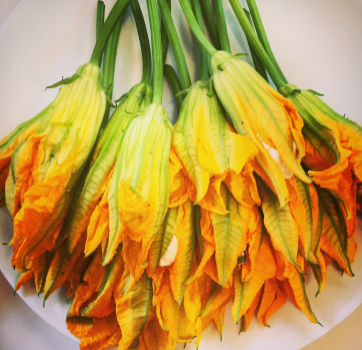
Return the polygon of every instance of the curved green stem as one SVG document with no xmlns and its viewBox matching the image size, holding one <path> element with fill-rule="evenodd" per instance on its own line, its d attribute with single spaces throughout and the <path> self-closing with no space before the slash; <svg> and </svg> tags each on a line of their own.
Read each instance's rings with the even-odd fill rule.
<svg viewBox="0 0 362 350">
<path fill-rule="evenodd" d="M 120 17 L 116 24 L 110 37 L 107 44 L 104 56 L 103 67 L 103 85 L 108 88 L 107 95 L 110 101 L 112 100 L 113 92 L 114 81 L 116 61 L 117 52 L 119 40 L 122 24 L 126 10 L 125 8 L 122 12 Z"/>
<path fill-rule="evenodd" d="M 131 0 L 131 4 L 130 4 L 135 21 L 137 28 L 139 38 L 141 47 L 143 65 L 142 78 L 141 82 L 144 83 L 150 84 L 151 80 L 152 64 L 151 51 L 148 33 L 147 30 L 143 14 L 139 4 L 139 0 Z"/>
<path fill-rule="evenodd" d="M 265 69 L 263 65 L 250 42 L 248 40 L 248 43 L 250 51 L 254 65 L 255 70 L 267 81 L 268 81 L 268 77 Z M 252 19 L 250 13 L 245 8 L 244 10 L 251 25 L 253 25 Z"/>
<path fill-rule="evenodd" d="M 254 24 L 258 37 L 271 60 L 274 65 L 280 76 L 283 80 L 285 84 L 288 84 L 288 82 L 279 66 L 271 48 L 265 29 L 256 3 L 255 0 L 247 0 L 247 2 Z"/>
<path fill-rule="evenodd" d="M 124 9 L 128 6 L 130 0 L 118 0 L 112 9 L 106 21 L 99 37 L 94 48 L 90 61 L 90 62 L 99 66 L 101 62 L 102 56 L 104 49 L 113 30 Z"/>
<path fill-rule="evenodd" d="M 208 40 L 205 35 L 200 28 L 189 4 L 188 0 L 179 0 L 181 6 L 185 16 L 191 28 L 191 29 L 199 42 L 211 56 L 215 53 L 218 52 Z"/>
<path fill-rule="evenodd" d="M 153 103 L 162 104 L 163 79 L 163 60 L 162 56 L 161 33 L 160 22 L 158 12 L 157 4 L 157 0 L 147 0 L 147 3 L 149 16 L 151 32 L 153 63 Z"/>
<path fill-rule="evenodd" d="M 203 47 L 199 44 L 198 47 L 199 47 L 200 67 L 200 80 L 207 80 L 208 74 L 208 68 L 209 56 Z M 201 10 L 199 0 L 191 0 L 191 5 L 195 16 L 201 30 L 204 34 L 204 27 Z"/>
<path fill-rule="evenodd" d="M 210 0 L 201 0 L 199 1 L 203 15 L 208 33 L 215 48 L 219 50 L 221 49 L 220 41 L 218 33 L 217 23 L 213 13 L 212 8 L 210 2 Z"/>
<path fill-rule="evenodd" d="M 188 69 L 187 64 L 182 47 L 179 37 L 177 33 L 175 25 L 172 18 L 171 13 L 166 0 L 158 0 L 159 7 L 164 25 L 165 25 L 165 29 L 173 51 L 177 66 L 180 77 L 181 82 L 183 89 L 187 89 L 191 84 L 191 80 Z"/>
<path fill-rule="evenodd" d="M 215 10 L 217 22 L 217 27 L 219 31 L 219 36 L 221 45 L 221 49 L 230 53 L 231 53 L 231 48 L 228 34 L 226 21 L 225 18 L 225 14 L 223 4 L 223 0 L 215 0 Z"/>
<path fill-rule="evenodd" d="M 163 20 L 161 22 L 161 34 L 162 48 L 163 64 L 165 65 L 169 45 L 169 41 L 166 30 Z M 171 0 L 166 0 L 168 7 L 170 10 L 171 12 Z"/>
<path fill-rule="evenodd" d="M 177 75 L 173 67 L 167 64 L 164 67 L 164 73 L 166 77 L 166 78 L 170 85 L 176 102 L 176 106 L 178 110 L 178 112 L 182 104 L 184 98 L 184 94 L 183 96 L 178 95 L 182 90 L 181 84 Z"/>
<path fill-rule="evenodd" d="M 285 84 L 282 76 L 280 76 L 279 71 L 275 67 L 273 63 L 258 38 L 246 15 L 242 6 L 238 0 L 229 0 L 229 1 L 238 20 L 247 38 L 259 57 L 264 66 L 267 70 L 270 76 L 278 89 Z"/>
<path fill-rule="evenodd" d="M 99 37 L 101 32 L 104 25 L 105 13 L 105 5 L 103 1 L 99 0 L 97 4 L 97 11 L 96 30 L 96 39 L 97 41 Z"/>
</svg>

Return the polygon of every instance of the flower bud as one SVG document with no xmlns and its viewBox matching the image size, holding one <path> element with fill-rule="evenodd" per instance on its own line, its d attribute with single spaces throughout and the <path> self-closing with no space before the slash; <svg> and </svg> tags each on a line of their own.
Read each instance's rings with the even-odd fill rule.
<svg viewBox="0 0 362 350">
<path fill-rule="evenodd" d="M 113 113 L 112 117 L 96 147 L 91 165 L 81 194 L 69 229 L 68 249 L 71 253 L 80 241 L 85 235 L 93 213 L 109 185 L 115 163 L 123 141 L 126 132 L 130 124 L 136 117 L 138 112 L 151 103 L 152 97 L 152 88 L 147 84 L 141 83 L 134 86 L 129 93 L 123 96 L 123 100 Z M 91 253 L 97 248 L 98 244 L 94 244 L 87 254 Z M 97 241 L 101 238 L 96 234 L 92 235 Z M 107 199 L 103 199 L 103 202 L 109 203 Z M 92 228 L 97 230 L 97 224 Z"/>
<path fill-rule="evenodd" d="M 209 89 L 209 83 L 199 81 L 192 86 L 182 105 L 177 123 L 175 125 L 175 131 L 173 141 L 173 146 L 195 188 L 192 192 L 191 199 L 198 204 L 220 214 L 227 214 L 219 188 L 213 190 L 215 181 L 220 178 L 224 180 L 229 173 L 239 175 L 247 161 L 253 158 L 258 152 L 253 142 L 240 135 L 236 134 L 227 123 L 219 101 L 214 91 Z"/>
<path fill-rule="evenodd" d="M 256 170 L 274 190 L 278 195 L 282 207 L 288 200 L 288 192 L 285 180 L 286 171 L 282 172 L 281 162 L 276 162 L 273 158 L 280 159 L 287 169 L 306 183 L 312 182 L 305 173 L 300 164 L 305 152 L 305 146 L 301 132 L 303 122 L 296 109 L 290 102 L 271 87 L 249 64 L 226 52 L 220 51 L 213 55 L 211 64 L 214 73 L 213 78 L 215 89 L 236 131 L 242 135 L 254 141 L 260 153 L 256 157 L 258 165 Z M 275 153 L 272 157 L 271 153 Z"/>
<path fill-rule="evenodd" d="M 101 86 L 102 74 L 98 66 L 89 63 L 80 67 L 75 75 L 53 86 L 63 85 L 54 101 L 46 108 L 35 133 L 22 145 L 13 168 L 16 179 L 22 179 L 22 186 L 16 190 L 21 194 L 20 209 L 14 217 L 14 248 L 13 264 L 21 271 L 25 271 L 31 261 L 53 247 L 61 229 L 65 215 L 68 209 L 75 184 L 81 174 L 98 135 L 106 107 L 106 96 Z"/>
<path fill-rule="evenodd" d="M 122 237 L 122 229 L 135 242 L 139 242 L 138 262 L 143 268 L 147 266 L 146 262 L 148 251 L 161 224 L 166 214 L 169 201 L 169 159 L 171 144 L 171 125 L 166 113 L 162 106 L 155 104 L 151 104 L 139 114 L 130 125 L 125 135 L 114 171 L 109 192 L 109 206 L 110 216 L 118 214 L 117 218 L 114 222 L 110 219 L 110 231 L 107 252 L 103 262 L 104 265 L 111 259 Z"/>
</svg>

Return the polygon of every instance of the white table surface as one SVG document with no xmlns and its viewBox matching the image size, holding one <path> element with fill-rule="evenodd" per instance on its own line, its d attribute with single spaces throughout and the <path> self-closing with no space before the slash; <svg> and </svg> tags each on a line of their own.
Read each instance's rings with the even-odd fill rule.
<svg viewBox="0 0 362 350">
<path fill-rule="evenodd" d="M 33 312 L 18 295 L 14 296 L 13 291 L 11 287 L 0 272 L 0 350 L 78 350 L 78 345 L 53 328 Z M 304 350 L 360 350 L 362 347 L 362 333 L 360 329 L 362 317 L 362 305 L 344 321 L 324 336 L 303 349 Z M 193 345 L 188 345 L 186 349 L 194 349 Z"/>
<path fill-rule="evenodd" d="M 12 289 L 0 271 L 0 350 L 74 350 L 78 349 L 78 345 L 63 335 L 53 328 L 33 312 L 23 301 L 18 295 L 14 296 Z M 306 347 L 302 350 L 358 350 L 362 349 L 362 333 L 360 329 L 362 318 L 362 304 L 345 320 L 324 336 Z M 0 27 L 2 26 L 21 0 L 0 0 Z M 188 345 L 187 348 L 191 349 L 194 346 Z"/>
</svg>

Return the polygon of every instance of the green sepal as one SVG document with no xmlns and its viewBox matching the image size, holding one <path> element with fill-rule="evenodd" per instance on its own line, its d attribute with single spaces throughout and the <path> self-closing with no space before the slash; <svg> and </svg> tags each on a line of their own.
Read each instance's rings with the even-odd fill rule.
<svg viewBox="0 0 362 350">
<path fill-rule="evenodd" d="M 75 74 L 68 78 L 63 78 L 59 81 L 51 85 L 47 86 L 45 90 L 50 89 L 56 88 L 63 85 L 67 85 L 72 83 L 77 79 L 81 77 L 81 75 L 77 73 L 75 73 Z"/>
<path fill-rule="evenodd" d="M 324 96 L 324 94 L 319 93 L 314 90 L 310 89 L 306 90 L 312 93 L 317 96 Z"/>
<path fill-rule="evenodd" d="M 297 86 L 290 84 L 286 84 L 282 86 L 277 90 L 285 97 L 288 98 L 288 97 L 296 94 L 301 93 L 301 88 L 300 90 Z"/>
<path fill-rule="evenodd" d="M 114 101 L 116 102 L 119 103 L 121 103 L 128 98 L 129 94 L 129 92 L 125 93 L 118 99 Z"/>
</svg>

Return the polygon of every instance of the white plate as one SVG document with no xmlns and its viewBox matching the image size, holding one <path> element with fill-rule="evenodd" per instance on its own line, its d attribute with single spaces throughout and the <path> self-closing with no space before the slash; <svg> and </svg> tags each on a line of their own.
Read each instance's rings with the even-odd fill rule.
<svg viewBox="0 0 362 350">
<path fill-rule="evenodd" d="M 4 137 L 21 122 L 33 116 L 55 97 L 56 91 L 44 91 L 44 87 L 74 73 L 77 67 L 89 60 L 94 42 L 96 0 L 65 0 L 59 1 L 27 0 L 21 2 L 0 30 L 0 111 L 0 138 Z M 362 58 L 362 43 L 360 39 L 362 32 L 362 5 L 360 1 L 326 0 L 311 1 L 289 0 L 259 0 L 260 9 L 275 53 L 289 80 L 302 88 L 311 88 L 325 94 L 325 100 L 339 112 L 362 124 L 361 108 L 362 72 L 360 65 Z M 247 333 L 238 336 L 238 328 L 232 321 L 230 308 L 227 312 L 222 343 L 212 326 L 204 332 L 200 349 L 258 349 L 299 349 L 319 338 L 344 319 L 362 302 L 362 253 L 358 251 L 353 268 L 356 278 L 340 277 L 338 272 L 329 267 L 327 289 L 315 300 L 316 283 L 308 276 L 307 291 L 314 311 L 324 327 L 310 324 L 306 317 L 289 303 L 270 319 L 271 328 L 263 328 L 255 320 Z M 133 19 L 128 15 L 121 37 L 115 84 L 115 98 L 129 90 L 141 77 L 141 61 L 137 35 L 133 28 Z M 74 339 L 65 326 L 65 316 L 68 308 L 65 292 L 61 289 L 53 294 L 43 308 L 42 301 L 31 287 L 27 286 L 18 293 L 30 307 L 47 322 L 68 337 Z M 173 13 L 186 49 L 192 77 L 196 77 L 193 61 L 197 61 L 195 54 L 196 43 L 184 22 L 179 5 L 173 0 Z M 226 10 L 234 52 L 248 51 L 228 5 Z M 0 268 L 11 285 L 15 285 L 18 273 L 10 267 L 11 248 L 0 247 Z M 3 208 L 0 212 L 0 242 L 10 241 L 12 233 L 12 224 Z M 170 91 L 165 84 L 164 104 L 169 114 L 175 118 Z M 362 223 L 358 221 L 357 244 L 362 245 L 361 229 Z M 108 8 L 115 0 L 106 0 Z M 146 10 L 145 1 L 141 0 L 142 9 Z M 192 45 L 187 42 L 191 37 Z"/>
</svg>

